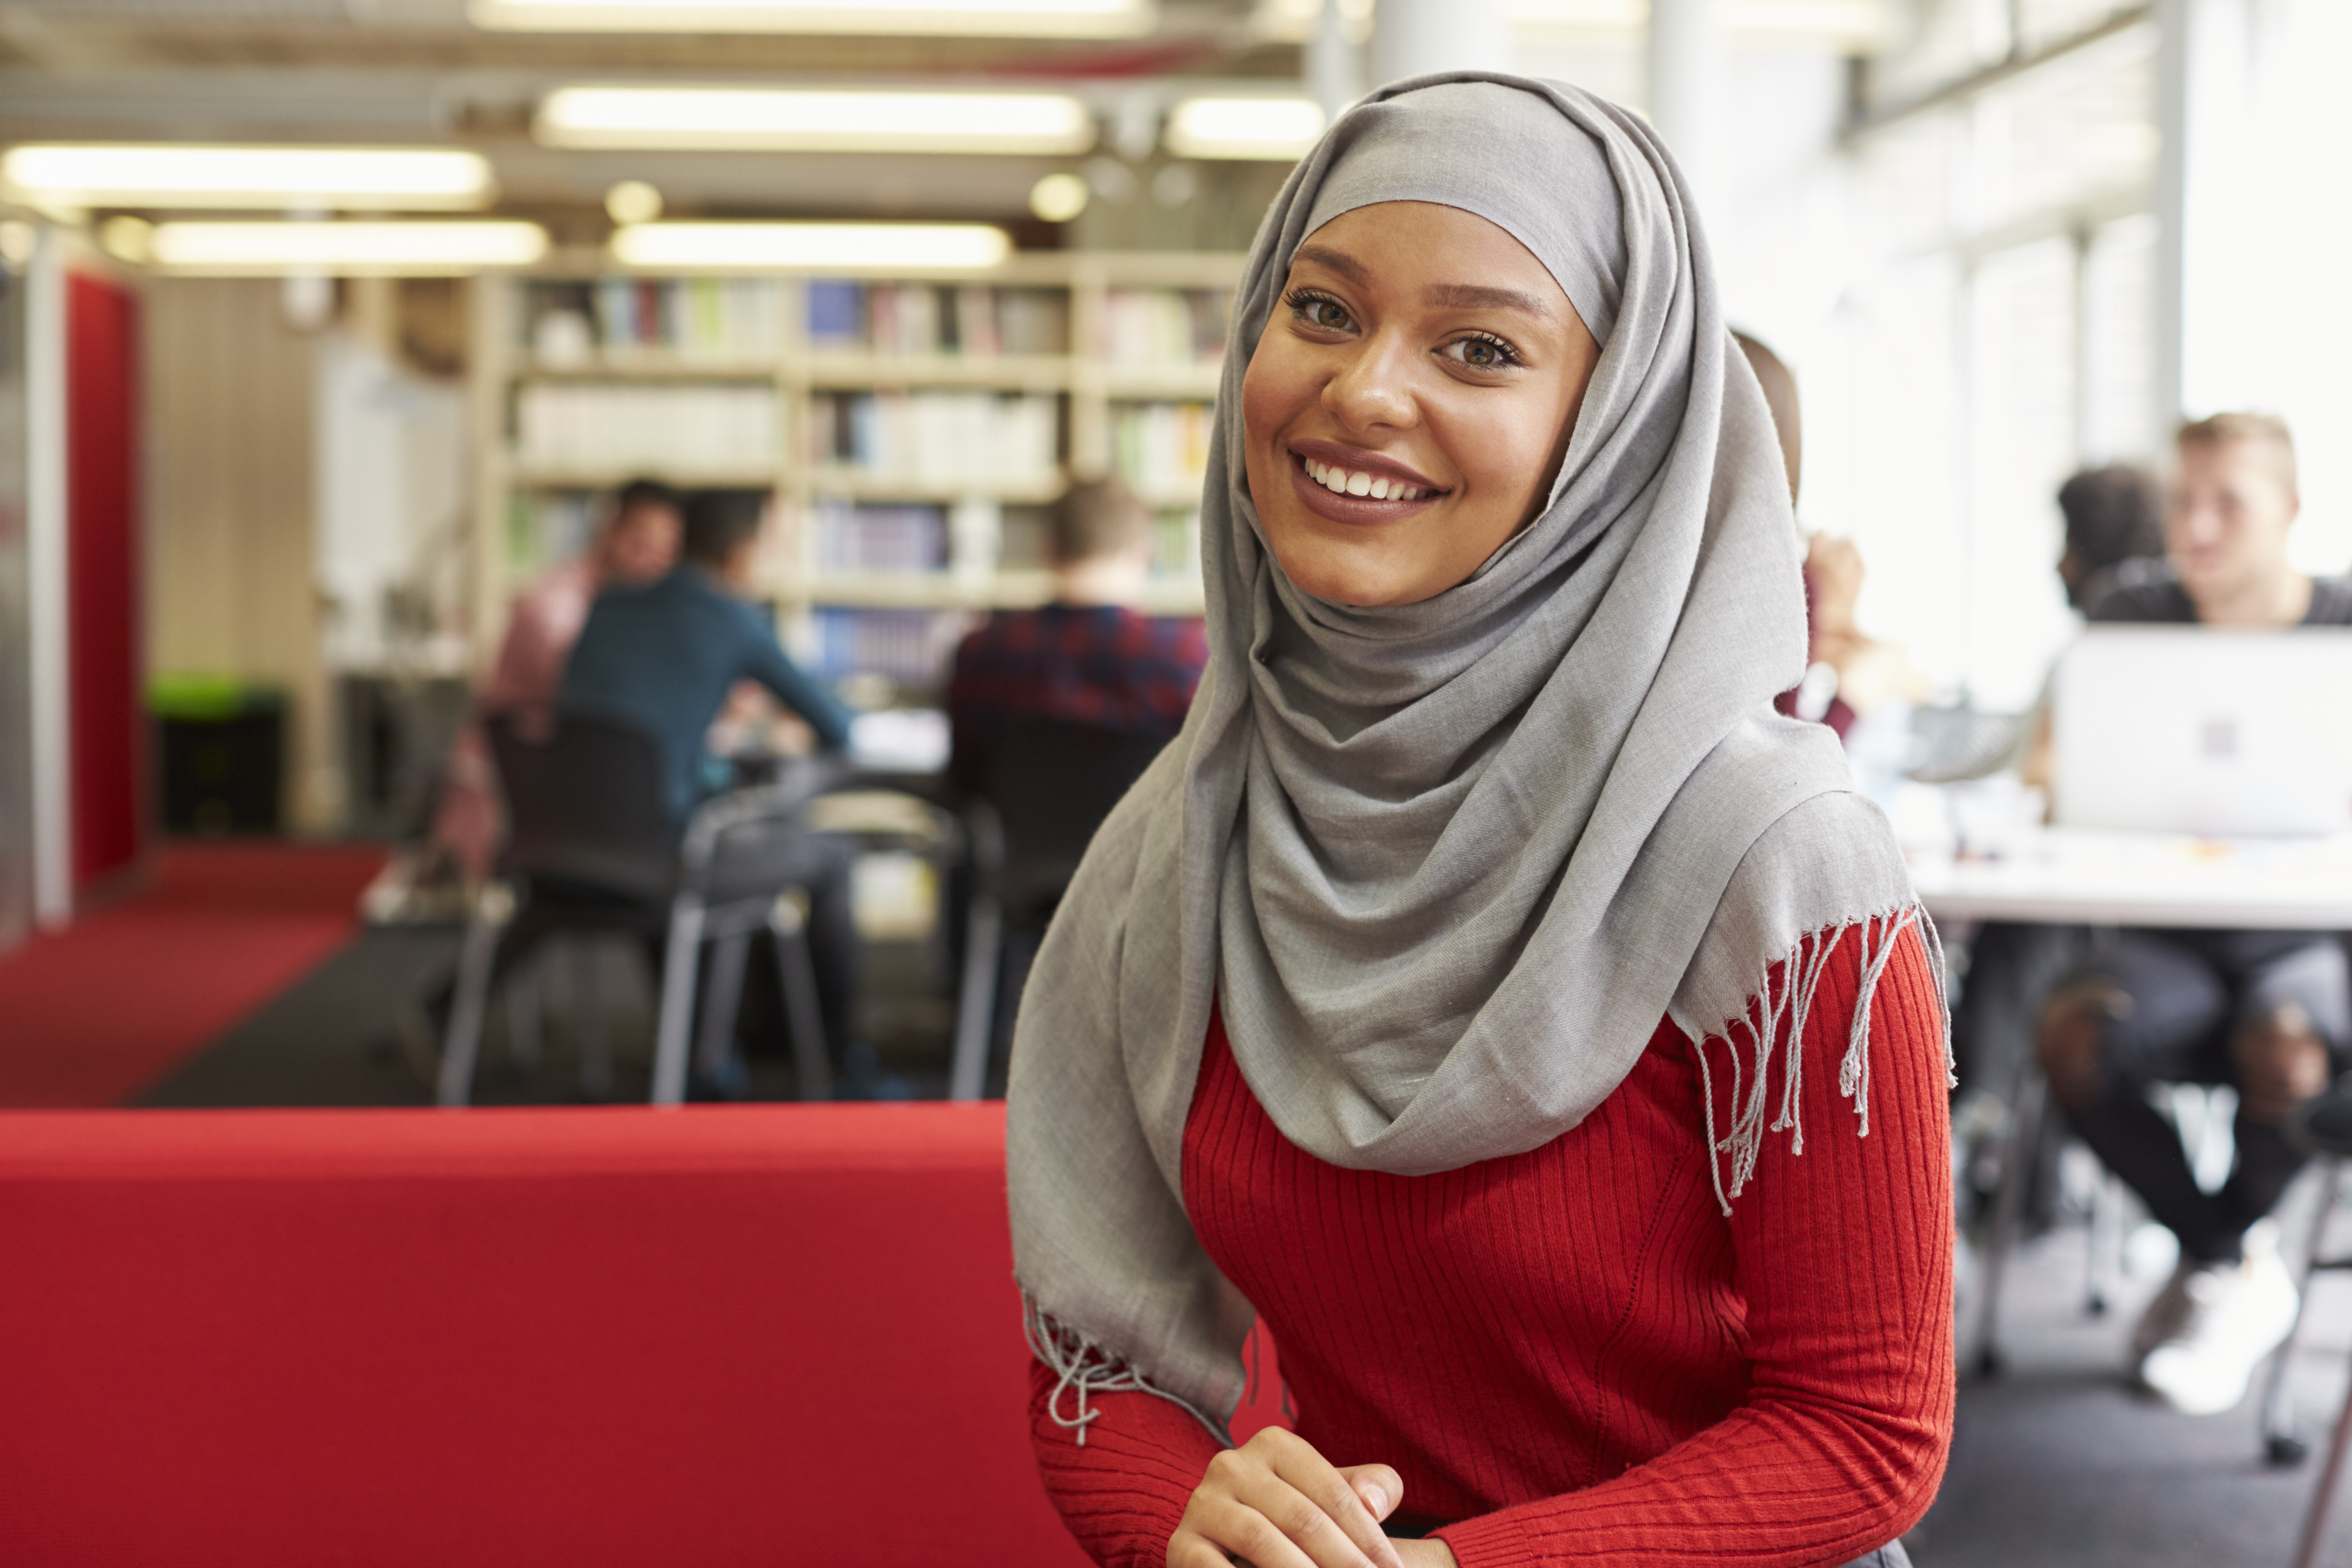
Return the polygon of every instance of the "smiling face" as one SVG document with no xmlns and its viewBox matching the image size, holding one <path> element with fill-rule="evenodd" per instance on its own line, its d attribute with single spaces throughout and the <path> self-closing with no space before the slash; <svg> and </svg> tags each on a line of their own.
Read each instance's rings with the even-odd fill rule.
<svg viewBox="0 0 2352 1568">
<path fill-rule="evenodd" d="M 1461 584 L 1534 516 L 1550 492 L 1600 349 L 1549 271 L 1510 234 L 1483 217 L 1443 205 L 1402 201 L 1357 208 L 1327 223 L 1302 245 L 1292 261 L 1284 297 L 1255 350 L 1242 386 L 1248 481 L 1267 542 L 1293 583 L 1315 597 L 1357 605 L 1413 604 Z"/>
</svg>

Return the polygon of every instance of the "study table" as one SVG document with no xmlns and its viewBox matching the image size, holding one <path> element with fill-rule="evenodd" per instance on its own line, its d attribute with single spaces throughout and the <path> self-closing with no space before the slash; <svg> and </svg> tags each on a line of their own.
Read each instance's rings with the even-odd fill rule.
<svg viewBox="0 0 2352 1568">
<path fill-rule="evenodd" d="M 1915 855 L 1910 862 L 1914 885 L 1929 913 L 1940 921 L 1985 920 L 2105 926 L 2352 930 L 2352 835 L 2324 838 L 2210 840 L 2183 836 L 2051 828 L 2021 834 L 1999 858 L 1956 858 L 1948 855 Z"/>
</svg>

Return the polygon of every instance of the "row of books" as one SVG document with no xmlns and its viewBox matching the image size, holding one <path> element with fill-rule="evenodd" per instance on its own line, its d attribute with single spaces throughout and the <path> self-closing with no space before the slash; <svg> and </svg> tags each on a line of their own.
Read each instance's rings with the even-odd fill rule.
<svg viewBox="0 0 2352 1568">
<path fill-rule="evenodd" d="M 527 286 L 522 317 L 535 358 L 557 367 L 585 363 L 596 356 L 656 352 L 699 362 L 736 362 L 774 357 L 783 343 L 783 293 L 774 279 L 703 278 L 663 279 L 615 277 L 589 281 L 534 281 Z"/>
<path fill-rule="evenodd" d="M 1099 355 L 1114 366 L 1146 367 L 1219 363 L 1223 357 L 1231 298 L 1226 290 L 1111 289 L 1107 293 Z"/>
<path fill-rule="evenodd" d="M 820 605 L 812 616 L 813 647 L 808 648 L 817 677 L 830 682 L 858 675 L 880 675 L 898 684 L 924 688 L 943 686 L 957 644 L 975 622 L 968 612 L 856 608 Z"/>
<path fill-rule="evenodd" d="M 966 285 L 877 284 L 820 279 L 807 285 L 806 339 L 812 349 L 855 350 L 901 355 L 1057 355 L 1069 352 L 1068 296 L 1062 290 Z"/>
<path fill-rule="evenodd" d="M 1213 405 L 1198 403 L 1158 403 L 1118 405 L 1112 424 L 1114 471 L 1148 496 L 1197 489 L 1205 476 L 1213 416 Z"/>
<path fill-rule="evenodd" d="M 603 497 L 594 492 L 578 490 L 511 491 L 509 500 L 505 542 L 507 575 L 511 582 L 523 583 L 552 566 L 579 556 L 586 548 L 602 516 Z"/>
<path fill-rule="evenodd" d="M 618 383 L 533 383 L 520 387 L 516 400 L 516 452 L 524 464 L 606 471 L 639 468 L 657 473 L 750 469 L 774 463 L 778 450 L 779 411 L 775 388 L 765 384 L 646 384 Z"/>
<path fill-rule="evenodd" d="M 814 562 L 819 572 L 919 574 L 943 569 L 949 562 L 949 529 L 946 510 L 937 506 L 852 504 L 839 501 L 817 501 L 811 516 Z"/>
<path fill-rule="evenodd" d="M 806 458 L 814 464 L 837 466 L 930 484 L 1045 484 L 1056 473 L 1061 446 L 1061 400 L 1055 395 L 1003 395 L 986 392 L 925 391 L 814 395 L 810 400 Z"/>
<path fill-rule="evenodd" d="M 1160 510 L 1155 517 L 1153 555 L 1151 570 L 1155 576 L 1198 582 L 1202 572 L 1200 515 L 1197 509 Z"/>
</svg>

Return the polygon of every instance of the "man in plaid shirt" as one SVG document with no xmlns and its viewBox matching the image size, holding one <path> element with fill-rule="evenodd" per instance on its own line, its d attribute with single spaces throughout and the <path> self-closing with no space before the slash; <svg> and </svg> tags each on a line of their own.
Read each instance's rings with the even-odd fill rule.
<svg viewBox="0 0 2352 1568">
<path fill-rule="evenodd" d="M 1053 508 L 1049 546 L 1055 579 L 1055 600 L 1038 610 L 999 612 L 961 643 L 946 701 L 953 735 L 950 778 L 960 790 L 978 794 L 986 784 L 991 748 L 1003 724 L 1020 718 L 1051 718 L 1118 732 L 1171 738 L 1180 729 L 1207 657 L 1203 630 L 1198 619 L 1154 619 L 1129 608 L 1140 595 L 1151 557 L 1151 517 L 1141 500 L 1120 480 L 1106 479 L 1072 487 Z"/>
</svg>

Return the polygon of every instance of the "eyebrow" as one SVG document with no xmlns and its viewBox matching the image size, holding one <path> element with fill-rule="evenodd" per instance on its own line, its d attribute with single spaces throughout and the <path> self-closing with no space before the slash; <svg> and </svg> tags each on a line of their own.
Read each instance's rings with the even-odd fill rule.
<svg viewBox="0 0 2352 1568">
<path fill-rule="evenodd" d="M 1423 304 L 1439 309 L 1498 309 L 1512 310 L 1542 320 L 1551 320 L 1555 312 L 1542 298 L 1518 289 L 1484 285 L 1456 283 L 1434 285 L 1423 292 Z M 1361 287 L 1370 285 L 1370 269 L 1347 254 L 1327 247 L 1307 245 L 1294 252 L 1294 261 L 1317 264 Z"/>
<path fill-rule="evenodd" d="M 1294 264 L 1302 261 L 1317 264 L 1360 286 L 1369 284 L 1369 271 L 1363 265 L 1346 254 L 1326 247 L 1307 244 L 1294 253 Z"/>
<path fill-rule="evenodd" d="M 1440 284 L 1424 290 L 1423 302 L 1432 307 L 1459 309 L 1507 309 L 1549 321 L 1554 314 L 1549 304 L 1538 296 L 1512 289 L 1468 284 Z"/>
</svg>

